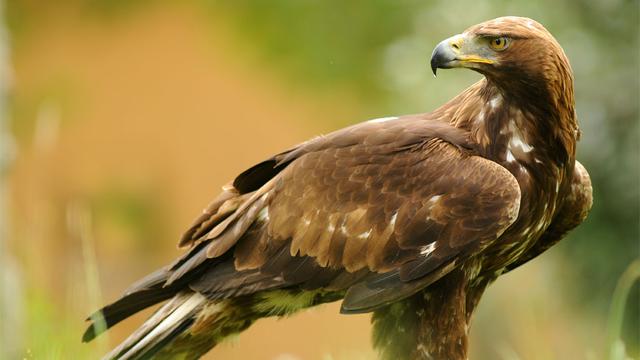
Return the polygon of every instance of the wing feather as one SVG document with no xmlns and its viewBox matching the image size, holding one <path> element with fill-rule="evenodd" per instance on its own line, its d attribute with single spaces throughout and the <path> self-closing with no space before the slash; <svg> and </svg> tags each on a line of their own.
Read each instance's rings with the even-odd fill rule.
<svg viewBox="0 0 640 360">
<path fill-rule="evenodd" d="M 246 171 L 235 180 L 233 192 L 227 189 L 194 225 L 185 237 L 197 247 L 173 271 L 170 281 L 174 281 L 209 259 L 232 254 L 235 272 L 255 271 L 268 277 L 255 277 L 269 286 L 294 286 L 348 290 L 345 311 L 366 310 L 414 292 L 434 281 L 497 238 L 516 219 L 520 197 L 519 185 L 509 172 L 497 164 L 474 155 L 466 132 L 444 123 L 412 117 L 381 123 L 363 123 L 307 142 L 276 156 Z M 214 290 L 221 287 L 208 273 L 209 280 L 204 282 Z M 266 288 L 252 281 L 252 289 Z"/>
</svg>

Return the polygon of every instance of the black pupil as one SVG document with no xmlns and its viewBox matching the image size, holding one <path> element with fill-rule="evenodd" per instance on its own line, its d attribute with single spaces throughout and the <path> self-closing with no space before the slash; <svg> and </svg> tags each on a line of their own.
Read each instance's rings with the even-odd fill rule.
<svg viewBox="0 0 640 360">
<path fill-rule="evenodd" d="M 499 46 L 500 44 L 501 46 L 501 39 L 496 39 L 495 42 L 495 44 Z"/>
</svg>

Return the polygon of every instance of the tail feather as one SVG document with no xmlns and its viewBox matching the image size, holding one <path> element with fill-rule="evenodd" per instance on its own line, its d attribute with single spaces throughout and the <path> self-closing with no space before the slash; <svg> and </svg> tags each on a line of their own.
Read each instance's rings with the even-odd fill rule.
<svg viewBox="0 0 640 360">
<path fill-rule="evenodd" d="M 177 326 L 169 333 L 165 336 L 157 340 L 154 345 L 144 352 L 144 354 L 139 358 L 145 360 L 154 358 L 156 354 L 163 350 L 165 346 L 172 342 L 175 339 L 192 326 L 195 321 L 195 318 L 188 318 L 183 321 Z"/>
<path fill-rule="evenodd" d="M 139 281 L 128 289 L 123 297 L 90 316 L 91 323 L 83 337 L 84 342 L 90 341 L 102 332 L 124 319 L 143 309 L 167 300 L 145 323 L 122 343 L 108 354 L 104 359 L 121 359 L 172 358 L 178 354 L 186 359 L 197 358 L 228 336 L 246 329 L 260 316 L 252 313 L 252 294 L 262 290 L 279 288 L 283 285 L 282 281 L 250 270 L 236 271 L 232 262 L 225 262 L 205 272 L 193 274 L 167 286 L 166 281 L 171 270 L 159 270 Z M 236 297 L 242 295 L 247 296 L 243 301 L 227 302 L 228 297 Z"/>
<path fill-rule="evenodd" d="M 146 308 L 169 299 L 178 292 L 177 286 L 162 287 L 168 276 L 166 269 L 160 269 L 132 285 L 121 298 L 91 315 L 87 320 L 91 320 L 92 324 L 88 327 L 83 336 L 82 341 L 87 343 L 104 331 L 132 315 Z"/>
<path fill-rule="evenodd" d="M 132 360 L 147 359 L 151 358 L 161 350 L 166 345 L 188 329 L 195 321 L 197 313 L 207 301 L 205 297 L 198 293 L 190 292 L 184 292 L 178 294 L 170 301 L 157 310 L 140 328 L 133 333 L 123 342 L 103 358 L 105 359 Z"/>
</svg>

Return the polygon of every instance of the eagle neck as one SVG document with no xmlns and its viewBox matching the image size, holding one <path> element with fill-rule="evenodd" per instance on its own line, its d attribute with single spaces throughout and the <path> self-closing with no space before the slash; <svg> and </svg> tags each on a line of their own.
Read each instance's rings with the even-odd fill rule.
<svg viewBox="0 0 640 360">
<path fill-rule="evenodd" d="M 518 92 L 511 92 L 491 81 L 484 79 L 463 92 L 464 98 L 452 102 L 449 114 L 453 114 L 453 124 L 468 131 L 476 144 L 476 150 L 479 155 L 500 164 L 514 175 L 520 186 L 522 197 L 520 204 L 520 216 L 507 231 L 503 239 L 509 239 L 511 233 L 519 238 L 526 235 L 527 240 L 514 243 L 509 253 L 501 253 L 500 261 L 483 264 L 484 271 L 498 271 L 533 244 L 546 228 L 568 192 L 571 182 L 575 161 L 575 148 L 579 133 L 576 124 L 573 105 L 545 105 L 543 101 L 533 99 L 527 100 Z M 568 98 L 555 103 L 573 103 L 572 90 L 568 90 Z"/>
<path fill-rule="evenodd" d="M 572 86 L 563 85 L 568 93 L 553 94 L 549 92 L 527 93 L 526 91 L 510 89 L 494 81 L 485 78 L 472 86 L 443 107 L 455 126 L 468 130 L 478 146 L 478 151 L 481 155 L 504 165 L 516 160 L 520 163 L 526 163 L 534 168 L 536 163 L 552 164 L 559 166 L 573 163 L 575 156 L 575 146 L 579 136 L 574 107 Z M 543 100 L 541 96 L 554 99 L 553 101 Z"/>
</svg>

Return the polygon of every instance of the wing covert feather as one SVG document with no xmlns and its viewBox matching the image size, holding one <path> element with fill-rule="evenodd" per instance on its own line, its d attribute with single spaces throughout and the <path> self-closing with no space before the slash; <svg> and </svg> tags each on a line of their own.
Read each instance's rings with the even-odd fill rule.
<svg viewBox="0 0 640 360">
<path fill-rule="evenodd" d="M 278 278 L 277 286 L 298 285 L 306 288 L 317 287 L 355 286 L 345 299 L 350 311 L 374 308 L 378 299 L 386 303 L 400 296 L 407 296 L 434 281 L 466 258 L 480 251 L 503 232 L 517 217 L 521 191 L 514 177 L 498 164 L 474 155 L 466 132 L 444 123 L 409 116 L 384 123 L 362 123 L 302 144 L 257 165 L 239 176 L 234 183 L 240 186 L 222 195 L 191 229 L 189 241 L 198 245 L 172 270 L 182 275 L 206 261 L 232 251 L 236 271 L 254 270 Z M 219 214 L 233 208 L 233 214 Z"/>
<path fill-rule="evenodd" d="M 492 162 L 476 156 L 465 155 L 455 147 L 439 139 L 433 139 L 410 150 L 387 154 L 359 145 L 350 147 L 349 151 L 326 149 L 319 155 L 304 155 L 282 172 L 283 180 L 274 189 L 273 198 L 268 206 L 271 221 L 266 225 L 271 239 L 291 239 L 291 256 L 313 256 L 322 267 L 339 267 L 354 271 L 364 268 L 374 272 L 383 272 L 401 269 L 402 279 L 408 281 L 425 275 L 455 256 L 465 256 L 481 249 L 501 234 L 517 216 L 520 194 L 517 182 L 507 170 Z"/>
</svg>

